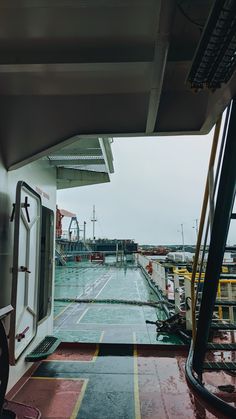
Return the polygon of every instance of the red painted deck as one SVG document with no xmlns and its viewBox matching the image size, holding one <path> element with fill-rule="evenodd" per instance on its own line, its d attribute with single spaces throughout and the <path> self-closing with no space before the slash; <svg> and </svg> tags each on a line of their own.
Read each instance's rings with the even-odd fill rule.
<svg viewBox="0 0 236 419">
<path fill-rule="evenodd" d="M 23 386 L 13 389 L 8 396 L 8 399 L 29 405 L 40 410 L 42 418 L 112 419 L 159 419 L 179 419 L 203 418 L 211 419 L 217 417 L 210 413 L 195 399 L 186 383 L 184 372 L 184 366 L 187 353 L 183 348 L 172 347 L 148 346 L 96 344 L 63 344 L 52 356 L 38 365 L 32 376 L 28 377 Z M 214 385 L 213 373 L 208 373 L 210 382 Z M 23 419 L 30 416 L 18 416 Z"/>
</svg>

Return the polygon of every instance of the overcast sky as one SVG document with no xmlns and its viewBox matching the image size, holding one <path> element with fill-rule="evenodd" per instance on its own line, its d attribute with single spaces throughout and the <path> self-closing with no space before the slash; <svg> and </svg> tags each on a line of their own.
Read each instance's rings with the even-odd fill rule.
<svg viewBox="0 0 236 419">
<path fill-rule="evenodd" d="M 92 237 L 92 207 L 96 206 L 97 221 L 95 231 L 96 238 L 132 238 L 140 244 L 172 244 L 181 243 L 181 224 L 184 224 L 184 237 L 185 243 L 195 243 L 196 238 L 195 225 L 195 220 L 200 218 L 200 214 L 211 145 L 212 141 L 212 133 L 206 136 L 121 138 L 115 139 L 112 145 L 115 173 L 111 175 L 111 183 L 58 191 L 58 206 L 76 213 L 78 217 L 81 228 L 83 228 L 83 222 L 87 221 L 87 237 Z"/>
</svg>

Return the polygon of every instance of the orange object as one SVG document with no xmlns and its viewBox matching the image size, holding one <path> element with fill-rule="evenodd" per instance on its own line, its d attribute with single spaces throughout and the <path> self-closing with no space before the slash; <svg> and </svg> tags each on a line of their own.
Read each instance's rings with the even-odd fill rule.
<svg viewBox="0 0 236 419">
<path fill-rule="evenodd" d="M 58 208 L 57 206 L 56 211 L 56 236 L 57 238 L 61 238 L 62 234 L 62 219 L 64 216 Z"/>
<path fill-rule="evenodd" d="M 146 269 L 148 273 L 148 274 L 152 275 L 153 271 L 153 268 L 152 263 L 150 260 L 147 266 L 146 265 Z"/>
</svg>

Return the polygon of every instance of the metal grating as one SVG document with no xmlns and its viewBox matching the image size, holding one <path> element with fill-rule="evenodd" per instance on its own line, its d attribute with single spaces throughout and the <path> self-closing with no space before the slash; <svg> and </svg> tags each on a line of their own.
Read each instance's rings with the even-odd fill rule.
<svg viewBox="0 0 236 419">
<path fill-rule="evenodd" d="M 228 351 L 235 351 L 236 349 L 236 343 L 219 343 L 209 342 L 207 346 L 208 349 L 211 350 Z"/>
<path fill-rule="evenodd" d="M 231 77 L 236 67 L 236 2 L 232 0 L 227 0 L 223 1 L 216 1 L 207 25 L 201 40 L 189 74 L 188 79 L 193 89 L 198 90 L 206 87 L 212 90 L 214 90 L 221 87 L 222 83 L 227 83 Z"/>
<path fill-rule="evenodd" d="M 76 169 L 82 171 L 91 171 L 105 173 L 107 172 L 107 170 L 106 166 L 102 164 L 103 165 L 99 164 L 101 165 L 72 165 L 74 166 L 69 165 L 65 165 L 67 169 Z"/>
<path fill-rule="evenodd" d="M 79 155 L 79 153 L 76 155 L 54 155 L 48 156 L 48 159 L 54 161 L 61 160 L 65 160 L 65 162 L 68 160 L 92 160 L 90 161 L 97 160 L 104 160 L 104 158 L 102 154 L 98 156 L 96 155 L 87 155 L 89 156 L 83 155 Z"/>
<path fill-rule="evenodd" d="M 26 356 L 25 360 L 29 362 L 36 362 L 42 360 L 46 358 L 54 352 L 60 343 L 60 339 L 57 338 L 53 336 L 46 336 L 42 342 L 29 354 Z"/>
<path fill-rule="evenodd" d="M 211 325 L 211 329 L 214 330 L 236 330 L 236 324 L 232 323 L 227 323 L 229 324 L 223 323 L 225 324 L 221 323 L 212 323 Z"/>
<path fill-rule="evenodd" d="M 203 366 L 204 370 L 220 370 L 231 371 L 235 371 L 236 369 L 236 363 L 232 362 L 205 362 Z"/>
</svg>

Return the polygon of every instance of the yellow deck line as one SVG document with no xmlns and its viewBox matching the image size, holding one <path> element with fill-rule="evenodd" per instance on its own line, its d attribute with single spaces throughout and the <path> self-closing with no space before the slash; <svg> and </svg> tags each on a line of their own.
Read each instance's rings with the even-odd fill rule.
<svg viewBox="0 0 236 419">
<path fill-rule="evenodd" d="M 54 380 L 79 381 L 83 381 L 82 389 L 74 407 L 72 414 L 70 417 L 70 419 L 75 419 L 77 416 L 86 390 L 89 379 L 79 378 L 73 378 L 67 377 L 69 378 L 63 377 L 42 377 L 38 376 L 40 377 L 30 377 L 30 379 L 39 380 Z"/>
<path fill-rule="evenodd" d="M 70 306 L 74 303 L 69 303 L 62 311 L 55 316 L 53 320 L 55 321 L 55 320 L 65 312 L 68 307 L 69 309 L 69 305 Z"/>
<path fill-rule="evenodd" d="M 135 332 L 133 332 L 134 350 L 133 349 L 134 365 L 134 393 L 135 411 L 135 419 L 141 419 L 140 403 L 139 392 L 138 373 L 138 356 L 136 342 L 136 336 Z"/>
<path fill-rule="evenodd" d="M 53 320 L 55 321 L 58 317 L 62 315 L 66 310 L 68 308 L 73 304 L 75 303 L 73 301 L 67 305 L 62 311 L 55 316 Z M 75 298 L 79 298 L 83 295 L 81 293 L 80 295 Z"/>
<path fill-rule="evenodd" d="M 84 397 L 84 396 L 87 386 L 89 380 L 88 379 L 84 379 L 84 382 L 79 396 L 74 408 L 71 417 L 70 415 L 70 419 L 76 419 L 77 416 L 80 408 L 81 406 L 82 401 Z"/>
<path fill-rule="evenodd" d="M 99 350 L 99 344 L 96 344 L 96 349 L 92 358 L 92 360 L 88 361 L 89 360 L 84 360 L 64 359 L 59 360 L 57 359 L 46 359 L 42 361 L 44 362 L 48 362 L 65 363 L 88 363 L 95 362 L 98 356 Z M 104 330 L 101 335 L 99 343 L 100 341 L 101 343 L 104 335 Z M 79 341 L 78 343 L 80 343 Z M 87 343 L 86 341 L 85 343 Z"/>
<path fill-rule="evenodd" d="M 94 354 L 93 358 L 91 362 L 95 362 L 98 356 L 99 350 L 99 344 L 96 345 L 96 350 Z"/>
</svg>

